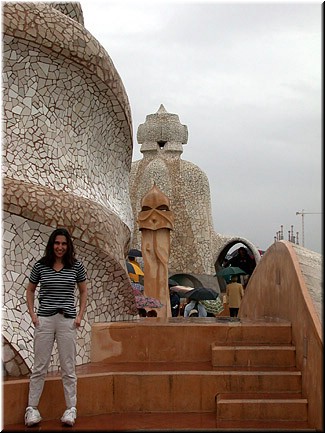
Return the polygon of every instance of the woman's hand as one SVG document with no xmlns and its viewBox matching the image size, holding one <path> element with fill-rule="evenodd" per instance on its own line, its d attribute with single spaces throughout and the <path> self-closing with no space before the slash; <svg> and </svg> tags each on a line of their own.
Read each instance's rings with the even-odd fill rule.
<svg viewBox="0 0 325 433">
<path fill-rule="evenodd" d="M 33 324 L 35 327 L 39 325 L 39 320 L 37 315 L 35 314 L 37 313 L 33 313 L 31 316 L 31 317 Z"/>
<path fill-rule="evenodd" d="M 75 324 L 76 328 L 79 328 L 81 324 L 81 320 L 82 320 L 80 316 L 77 316 L 75 320 Z"/>
</svg>

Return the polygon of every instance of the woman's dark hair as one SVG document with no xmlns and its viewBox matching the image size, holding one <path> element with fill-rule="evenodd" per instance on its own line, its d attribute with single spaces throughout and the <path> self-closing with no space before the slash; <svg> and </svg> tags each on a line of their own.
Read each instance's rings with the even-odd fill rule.
<svg viewBox="0 0 325 433">
<path fill-rule="evenodd" d="M 55 261 L 54 246 L 55 241 L 56 237 L 61 235 L 66 237 L 67 243 L 67 251 L 63 258 L 64 267 L 71 268 L 76 261 L 75 256 L 75 252 L 74 247 L 70 233 L 64 228 L 58 228 L 52 232 L 50 236 L 46 247 L 45 254 L 41 260 L 40 258 L 40 263 L 50 267 L 52 267 Z"/>
</svg>

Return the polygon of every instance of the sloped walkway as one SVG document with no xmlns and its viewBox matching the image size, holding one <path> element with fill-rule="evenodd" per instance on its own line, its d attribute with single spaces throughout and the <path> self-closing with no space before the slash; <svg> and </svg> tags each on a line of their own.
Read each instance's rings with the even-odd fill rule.
<svg viewBox="0 0 325 433">
<path fill-rule="evenodd" d="M 203 432 L 226 431 L 284 431 L 316 431 L 309 428 L 307 424 L 291 422 L 284 422 L 273 429 L 269 427 L 267 422 L 263 422 L 255 421 L 254 427 L 250 426 L 245 428 L 244 423 L 233 422 L 229 423 L 227 427 L 217 428 L 216 417 L 214 413 L 207 413 L 203 414 L 195 413 L 126 413 L 118 414 L 105 414 L 93 416 L 84 416 L 78 417 L 76 423 L 73 427 L 63 426 L 59 420 L 42 421 L 39 425 L 27 428 L 23 423 L 5 426 L 2 432 L 25 431 L 31 432 L 38 431 L 87 431 L 91 432 L 98 431 L 150 432 L 159 431 L 194 431 Z"/>
</svg>

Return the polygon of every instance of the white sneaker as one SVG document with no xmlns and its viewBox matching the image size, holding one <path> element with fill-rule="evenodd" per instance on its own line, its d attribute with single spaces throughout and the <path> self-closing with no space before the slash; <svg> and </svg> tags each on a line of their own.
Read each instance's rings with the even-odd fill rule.
<svg viewBox="0 0 325 433">
<path fill-rule="evenodd" d="M 30 406 L 29 405 L 26 409 L 25 414 L 25 425 L 27 426 L 31 426 L 40 422 L 41 420 L 42 419 L 38 410 Z"/>
<path fill-rule="evenodd" d="M 70 426 L 73 426 L 75 422 L 77 415 L 77 411 L 75 407 L 73 407 L 66 410 L 61 418 L 61 422 Z"/>
</svg>

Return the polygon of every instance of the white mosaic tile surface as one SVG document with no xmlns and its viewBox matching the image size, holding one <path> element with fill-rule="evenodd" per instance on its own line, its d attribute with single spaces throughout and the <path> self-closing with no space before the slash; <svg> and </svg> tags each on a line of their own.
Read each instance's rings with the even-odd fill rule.
<svg viewBox="0 0 325 433">
<path fill-rule="evenodd" d="M 187 143 L 188 135 L 187 126 L 180 123 L 178 115 L 167 112 L 162 104 L 156 113 L 147 115 L 145 122 L 138 127 L 137 138 L 144 158 L 132 163 L 130 179 L 130 193 L 133 213 L 135 222 L 141 209 L 141 200 L 155 181 L 157 186 L 170 200 L 170 205 L 175 217 L 174 229 L 171 233 L 171 250 L 169 262 L 170 274 L 184 273 L 196 275 L 215 275 L 215 264 L 221 251 L 229 244 L 237 242 L 243 242 L 250 247 L 258 263 L 260 257 L 256 246 L 244 238 L 238 237 L 224 236 L 214 231 L 212 216 L 209 180 L 204 172 L 196 165 L 188 161 L 182 160 L 183 146 Z M 141 244 L 141 232 L 137 229 L 139 224 L 135 223 L 133 233 L 133 247 L 140 248 Z"/>
<path fill-rule="evenodd" d="M 10 178 L 38 184 L 93 200 L 112 210 L 132 229 L 133 217 L 130 211 L 128 184 L 128 173 L 132 156 L 132 133 L 128 100 L 122 83 L 107 53 L 82 25 L 70 19 L 46 3 L 11 3 L 4 6 L 3 81 L 3 103 L 6 122 L 3 140 L 3 152 L 6 163 L 3 169 L 5 175 Z M 21 28 L 27 29 L 27 33 L 21 32 Z"/>
<path fill-rule="evenodd" d="M 323 307 L 323 256 L 293 243 L 293 247 L 296 253 L 300 266 L 306 285 L 308 292 L 310 295 L 321 323 L 323 326 L 323 314 L 324 316 Z"/>
<path fill-rule="evenodd" d="M 64 226 L 72 233 L 79 258 L 84 262 L 89 280 L 89 300 L 83 326 L 78 335 L 77 364 L 89 363 L 91 323 L 102 321 L 133 320 L 137 313 L 134 297 L 125 266 L 125 257 L 130 245 L 130 235 L 133 228 L 133 218 L 129 195 L 129 173 L 132 155 L 132 126 L 129 103 L 123 84 L 107 52 L 84 27 L 80 3 L 3 3 L 3 57 L 2 68 L 4 125 L 2 146 L 3 158 L 3 325 L 2 329 L 6 371 L 13 375 L 26 374 L 32 366 L 32 345 L 33 329 L 26 305 L 25 292 L 27 280 L 32 264 L 42 256 L 50 232 L 58 226 Z M 59 364 L 56 347 L 53 352 L 50 369 L 57 369 Z"/>
<path fill-rule="evenodd" d="M 11 345 L 12 349 L 17 351 L 27 367 L 31 368 L 33 360 L 33 333 L 34 329 L 27 309 L 25 292 L 31 267 L 43 255 L 48 238 L 53 228 L 31 221 L 19 216 L 4 212 L 3 219 L 3 236 L 11 241 L 3 242 L 3 286 L 2 334 L 6 341 Z M 127 274 L 121 265 L 100 250 L 77 239 L 74 240 L 77 256 L 84 264 L 87 271 L 87 283 L 89 294 L 89 299 L 82 327 L 78 332 L 77 349 L 77 365 L 89 362 L 90 352 L 91 326 L 93 322 L 102 322 L 128 320 L 133 320 L 137 311 L 134 306 L 134 297 Z M 56 348 L 53 353 L 50 369 L 56 369 L 59 364 Z M 75 294 L 78 298 L 78 290 Z"/>
</svg>

